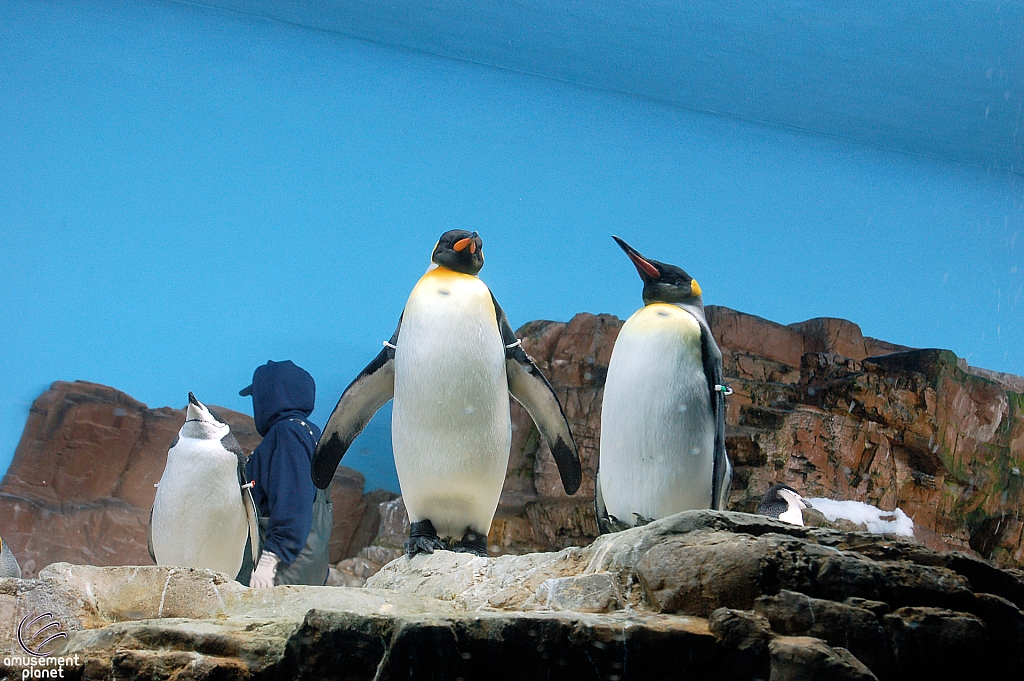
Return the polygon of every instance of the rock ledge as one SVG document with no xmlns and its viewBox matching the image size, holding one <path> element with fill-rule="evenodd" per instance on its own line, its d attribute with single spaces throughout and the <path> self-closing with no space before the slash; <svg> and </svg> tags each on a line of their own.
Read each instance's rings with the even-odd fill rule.
<svg viewBox="0 0 1024 681">
<path fill-rule="evenodd" d="M 367 588 L 281 587 L 263 591 L 247 590 L 215 572 L 183 568 L 50 565 L 34 580 L 0 580 L 0 619 L 8 642 L 23 615 L 52 611 L 70 634 L 59 654 L 80 656 L 81 665 L 66 669 L 65 678 L 220 679 L 610 679 L 700 678 L 717 679 L 953 679 L 969 673 L 985 678 L 1012 678 L 1024 664 L 1024 580 L 963 553 L 943 553 L 890 537 L 795 526 L 744 513 L 693 511 L 559 552 L 482 559 L 448 552 L 394 560 L 367 581 Z M 21 670 L 5 669 L 12 678 Z"/>
</svg>

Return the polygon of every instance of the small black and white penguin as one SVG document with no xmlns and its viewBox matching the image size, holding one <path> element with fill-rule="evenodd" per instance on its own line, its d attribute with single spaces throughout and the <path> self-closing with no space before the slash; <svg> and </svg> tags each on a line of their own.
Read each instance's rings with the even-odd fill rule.
<svg viewBox="0 0 1024 681">
<path fill-rule="evenodd" d="M 549 383 L 522 347 L 501 308 L 486 285 L 477 276 L 484 263 L 482 241 L 476 232 L 454 230 L 443 233 L 432 252 L 430 267 L 413 289 L 394 333 L 381 352 L 345 390 L 324 429 L 312 462 L 312 478 L 317 487 L 326 488 L 346 450 L 380 407 L 393 398 L 392 437 L 397 474 L 412 526 L 406 549 L 408 556 L 444 548 L 486 557 L 486 540 L 504 481 L 511 445 L 509 393 L 528 410 L 553 453 L 566 494 L 576 493 L 581 481 L 581 463 L 565 415 Z"/>
<path fill-rule="evenodd" d="M 618 531 L 689 509 L 725 509 L 731 481 L 731 466 L 725 450 L 725 395 L 729 388 L 723 385 L 721 354 L 705 318 L 701 289 L 695 280 L 678 267 L 646 258 L 618 237 L 612 237 L 633 263 L 644 284 L 642 296 L 645 306 L 632 315 L 621 328 L 610 359 L 603 400 L 598 476 L 595 493 L 599 527 L 603 533 Z"/>
<path fill-rule="evenodd" d="M 762 498 L 755 513 L 778 519 L 791 524 L 804 526 L 802 509 L 812 507 L 794 488 L 784 484 L 776 484 L 767 491 Z"/>
<path fill-rule="evenodd" d="M 19 564 L 9 546 L 0 536 L 0 578 L 16 578 L 20 579 L 22 576 L 22 571 Z"/>
<path fill-rule="evenodd" d="M 150 554 L 158 565 L 202 567 L 235 576 L 240 570 L 248 542 L 255 562 L 259 559 L 259 536 L 255 505 L 244 472 L 245 454 L 225 422 L 190 392 L 185 421 L 168 452 L 165 468 L 158 485 L 150 520 Z"/>
</svg>

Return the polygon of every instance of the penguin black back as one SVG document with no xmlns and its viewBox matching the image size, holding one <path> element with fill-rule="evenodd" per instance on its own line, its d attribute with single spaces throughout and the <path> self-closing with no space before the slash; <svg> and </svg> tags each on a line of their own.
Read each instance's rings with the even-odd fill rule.
<svg viewBox="0 0 1024 681">
<path fill-rule="evenodd" d="M 799 496 L 799 493 L 793 488 L 784 484 L 776 484 L 769 489 L 763 496 L 757 508 L 756 514 L 768 516 L 776 519 L 789 508 L 789 502 L 785 497 L 780 494 L 780 490 L 787 490 Z"/>
</svg>

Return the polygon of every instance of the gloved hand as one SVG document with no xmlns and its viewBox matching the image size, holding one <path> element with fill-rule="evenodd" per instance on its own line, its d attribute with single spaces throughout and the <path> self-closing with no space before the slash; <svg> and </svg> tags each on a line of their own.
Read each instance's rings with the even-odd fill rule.
<svg viewBox="0 0 1024 681">
<path fill-rule="evenodd" d="M 274 586 L 275 578 L 278 564 L 280 560 L 278 556 L 272 552 L 268 551 L 263 551 L 258 564 L 252 575 L 250 582 L 250 587 L 255 588 L 269 588 Z"/>
</svg>

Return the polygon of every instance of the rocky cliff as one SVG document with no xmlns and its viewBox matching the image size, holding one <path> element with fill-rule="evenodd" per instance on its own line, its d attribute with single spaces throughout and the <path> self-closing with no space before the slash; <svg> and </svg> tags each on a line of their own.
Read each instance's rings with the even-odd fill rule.
<svg viewBox="0 0 1024 681">
<path fill-rule="evenodd" d="M 910 349 L 863 336 L 856 325 L 840 319 L 817 319 L 786 326 L 721 307 L 707 307 L 708 320 L 724 353 L 724 374 L 735 392 L 727 401 L 727 447 L 735 467 L 730 509 L 752 511 L 769 486 L 783 481 L 809 496 L 862 500 L 889 511 L 898 506 L 914 519 L 918 539 L 935 548 L 968 550 L 1006 567 L 1024 566 L 1024 523 L 1019 514 L 1024 502 L 1024 401 L 1021 378 L 972 368 L 948 351 Z M 518 330 L 524 346 L 549 378 L 563 403 L 583 459 L 584 476 L 581 490 L 571 499 L 562 494 L 554 462 L 524 409 L 513 404 L 513 449 L 501 505 L 489 537 L 493 551 L 515 553 L 587 544 L 598 534 L 591 505 L 598 454 L 603 385 L 614 342 L 622 322 L 608 315 L 579 314 L 567 323 L 534 321 Z"/>
<path fill-rule="evenodd" d="M 708 306 L 708 319 L 723 351 L 726 377 L 735 392 L 727 401 L 727 444 L 735 469 L 730 509 L 752 511 L 765 489 L 782 481 L 811 496 L 864 500 L 888 511 L 898 506 L 914 518 L 916 537 L 932 548 L 968 551 L 1007 567 L 1024 567 L 1024 525 L 1019 511 L 1024 501 L 1024 379 L 970 367 L 946 350 L 913 350 L 863 336 L 856 325 L 839 319 L 817 319 L 786 326 L 720 307 Z M 34 403 L 15 460 L 0 486 L 0 531 L 18 555 L 28 576 L 54 561 L 107 565 L 149 563 L 145 542 L 146 520 L 167 450 L 183 419 L 183 410 L 152 409 L 111 388 L 80 382 L 57 382 Z M 492 554 L 548 551 L 589 544 L 598 534 L 592 503 L 598 453 L 603 386 L 614 342 L 622 322 L 608 315 L 579 314 L 568 322 L 528 322 L 517 332 L 558 393 L 580 449 L 584 471 L 582 489 L 571 498 L 563 494 L 554 461 L 524 408 L 512 401 L 513 446 L 502 498 L 489 538 Z M 348 559 L 332 583 L 357 585 L 396 554 L 407 531 L 402 503 L 383 491 L 364 493 L 361 474 L 341 466 L 332 486 L 336 519 L 331 559 Z M 244 449 L 250 450 L 260 441 L 249 416 L 222 410 Z M 379 503 L 385 502 L 379 534 Z"/>
<path fill-rule="evenodd" d="M 1024 580 L 964 553 L 939 553 L 915 544 L 877 536 L 790 525 L 741 512 L 690 511 L 600 539 L 585 548 L 493 558 L 443 552 L 394 560 L 359 589 L 287 586 L 252 591 L 215 572 L 185 568 L 50 565 L 34 580 L 0 580 L 0 642 L 13 642 L 22 618 L 50 612 L 68 637 L 39 649 L 65 659 L 64 679 L 230 680 L 275 679 L 608 680 L 688 679 L 830 681 L 982 679 L 1015 679 L 1024 665 Z M 26 663 L 0 655 L 0 675 L 20 676 Z M 32 646 L 39 643 L 31 627 L 24 632 Z"/>
<path fill-rule="evenodd" d="M 554 463 L 525 410 L 513 403 L 513 446 L 502 500 L 488 540 L 494 559 L 448 553 L 395 559 L 408 530 L 402 499 L 385 492 L 364 493 L 362 476 L 341 466 L 334 480 L 333 583 L 368 588 L 282 587 L 254 592 L 208 570 L 146 566 L 145 525 L 167 449 L 184 417 L 183 410 L 152 409 L 113 389 L 86 383 L 56 383 L 34 403 L 14 462 L 0 487 L 0 529 L 23 563 L 28 580 L 0 580 L 0 648 L 13 645 L 24 618 L 50 612 L 70 636 L 47 650 L 68 656 L 64 678 L 221 679 L 650 679 L 907 679 L 1017 678 L 1024 661 L 1024 560 L 1021 518 L 1024 459 L 1024 380 L 967 366 L 948 351 L 907 349 L 864 337 L 853 323 L 826 318 L 785 326 L 723 308 L 709 307 L 708 318 L 723 350 L 727 380 L 735 391 L 728 403 L 728 447 L 736 468 L 730 508 L 749 512 L 769 485 L 785 481 L 810 496 L 865 500 L 887 510 L 899 506 L 915 519 L 915 542 L 817 527 L 796 527 L 740 512 L 686 512 L 625 533 L 598 538 L 592 503 L 604 379 L 620 321 L 611 316 L 580 314 L 567 323 L 532 321 L 518 332 L 558 392 L 579 444 L 584 468 L 583 487 L 573 498 L 563 495 Z M 248 416 L 222 411 L 245 449 L 260 441 Z M 4 656 L 0 677 L 22 676 L 24 664 Z"/>
<path fill-rule="evenodd" d="M 151 408 L 115 389 L 89 382 L 56 382 L 32 404 L 25 429 L 11 465 L 0 486 L 0 533 L 14 550 L 27 578 L 54 561 L 93 565 L 151 565 L 147 549 L 148 516 L 155 496 L 154 486 L 163 472 L 167 451 L 185 419 L 185 409 Z M 378 492 L 364 495 L 362 474 L 341 466 L 331 484 L 336 521 L 331 540 L 331 558 L 336 561 L 351 557 L 377 535 L 379 504 L 395 495 Z M 246 452 L 251 452 L 261 439 L 250 416 L 215 406 Z"/>
</svg>

